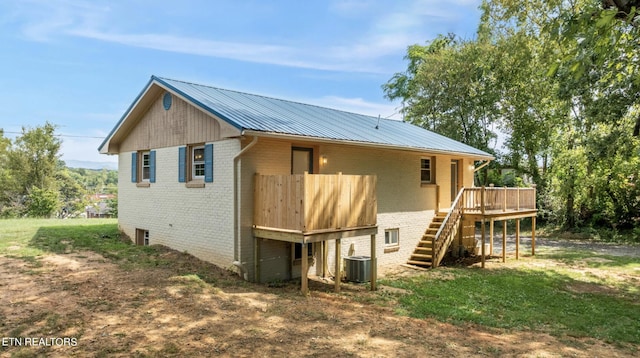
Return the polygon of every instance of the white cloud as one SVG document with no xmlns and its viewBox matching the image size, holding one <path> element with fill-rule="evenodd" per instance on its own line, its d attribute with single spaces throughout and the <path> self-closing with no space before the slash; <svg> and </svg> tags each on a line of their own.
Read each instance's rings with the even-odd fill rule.
<svg viewBox="0 0 640 358">
<path fill-rule="evenodd" d="M 282 43 L 282 39 L 274 39 L 272 43 L 254 43 L 250 41 L 224 39 L 225 35 L 212 39 L 205 36 L 196 36 L 166 32 L 142 32 L 124 29 L 119 18 L 123 16 L 108 7 L 98 6 L 91 2 L 68 0 L 52 4 L 41 0 L 33 0 L 29 2 L 34 9 L 21 8 L 29 17 L 23 30 L 25 35 L 34 40 L 43 41 L 62 35 L 86 38 L 129 46 L 178 53 L 284 66 L 333 71 L 384 73 L 395 72 L 384 67 L 384 59 L 390 56 L 401 60 L 408 45 L 425 42 L 439 31 L 430 29 L 433 22 L 456 21 L 459 11 L 477 7 L 479 0 L 459 0 L 452 3 L 432 0 L 417 0 L 407 3 L 382 4 L 374 2 L 357 0 L 335 1 L 329 4 L 329 10 L 344 15 L 359 16 L 359 21 L 355 23 L 356 33 L 347 34 L 342 38 L 332 39 L 333 45 L 315 46 L 313 42 L 297 43 Z"/>
</svg>

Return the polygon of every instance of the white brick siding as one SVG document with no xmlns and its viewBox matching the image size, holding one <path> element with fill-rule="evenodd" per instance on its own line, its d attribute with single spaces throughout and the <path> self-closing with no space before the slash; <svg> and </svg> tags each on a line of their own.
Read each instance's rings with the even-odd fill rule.
<svg viewBox="0 0 640 358">
<path fill-rule="evenodd" d="M 378 213 L 377 257 L 379 267 L 406 262 L 436 212 L 436 185 L 420 185 L 420 160 L 424 154 L 329 144 L 299 143 L 260 138 L 257 144 L 239 159 L 238 185 L 240 192 L 240 241 L 237 249 L 249 280 L 254 278 L 253 200 L 254 174 L 289 174 L 291 170 L 291 146 L 314 147 L 314 160 L 326 156 L 327 164 L 314 163 L 318 173 L 371 174 L 377 175 Z M 205 188 L 186 188 L 185 183 L 178 183 L 178 147 L 156 149 L 156 182 L 144 189 L 131 182 L 131 152 L 119 153 L 119 226 L 125 233 L 135 239 L 135 229 L 149 230 L 151 244 L 162 244 L 180 251 L 184 251 L 222 267 L 231 267 L 235 258 L 234 229 L 233 157 L 241 150 L 240 139 L 230 139 L 214 142 L 214 182 L 205 184 Z M 300 275 L 300 266 L 292 266 L 291 244 L 272 240 L 261 240 L 260 272 L 261 281 L 286 280 Z M 436 182 L 440 187 L 442 211 L 449 206 L 451 156 L 436 156 Z M 370 237 L 358 237 L 342 239 L 342 257 L 348 256 L 350 245 L 354 245 L 354 255 L 370 255 Z M 399 228 L 399 247 L 397 251 L 385 253 L 384 230 Z M 466 159 L 460 162 L 464 170 L 463 184 L 471 187 L 473 162 Z M 315 261 L 309 272 L 320 273 L 320 251 L 317 243 Z M 329 269 L 333 273 L 335 241 L 329 243 Z M 249 143 L 249 139 L 243 139 L 243 147 Z"/>
<path fill-rule="evenodd" d="M 131 182 L 131 152 L 119 153 L 119 227 L 130 237 L 135 238 L 135 229 L 149 230 L 150 244 L 162 244 L 180 251 L 185 251 L 201 259 L 209 261 L 221 267 L 230 267 L 234 257 L 233 224 L 233 157 L 240 149 L 238 140 L 231 139 L 214 142 L 214 182 L 205 184 L 205 188 L 186 188 L 185 183 L 178 183 L 178 147 L 156 149 L 156 181 L 147 188 L 137 186 Z"/>
</svg>

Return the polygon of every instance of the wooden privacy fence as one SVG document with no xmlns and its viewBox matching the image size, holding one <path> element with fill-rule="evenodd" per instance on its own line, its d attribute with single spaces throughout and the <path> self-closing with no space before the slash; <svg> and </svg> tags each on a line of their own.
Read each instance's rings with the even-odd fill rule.
<svg viewBox="0 0 640 358">
<path fill-rule="evenodd" d="M 474 188 L 464 188 L 463 207 L 464 212 L 474 212 L 497 211 L 507 212 L 508 211 L 536 210 L 536 188 L 512 188 L 476 187 Z"/>
<path fill-rule="evenodd" d="M 264 175 L 256 174 L 254 191 L 254 226 L 309 232 L 316 230 L 326 230 L 373 226 L 377 224 L 377 204 L 376 187 L 377 179 L 375 175 L 343 175 L 339 173 L 334 175 L 316 174 L 304 174 L 296 175 Z"/>
</svg>

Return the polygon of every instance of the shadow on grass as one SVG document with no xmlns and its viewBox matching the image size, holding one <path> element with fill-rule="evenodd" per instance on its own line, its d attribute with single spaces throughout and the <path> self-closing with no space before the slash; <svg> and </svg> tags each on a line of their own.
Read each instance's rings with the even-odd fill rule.
<svg viewBox="0 0 640 358">
<path fill-rule="evenodd" d="M 170 269 L 178 275 L 194 274 L 205 282 L 220 286 L 238 286 L 245 282 L 237 279 L 237 274 L 196 258 L 186 253 L 182 253 L 161 245 L 143 246 L 133 245 L 128 238 L 119 232 L 116 224 L 102 224 L 100 225 L 84 225 L 40 227 L 29 242 L 29 246 L 45 251 L 60 254 L 67 254 L 85 250 L 95 252 L 119 265 L 122 269 L 129 270 L 155 268 L 163 268 Z"/>
<path fill-rule="evenodd" d="M 577 280 L 555 271 L 504 269 L 489 270 L 461 268 L 449 268 L 420 276 L 389 281 L 383 284 L 407 290 L 411 292 L 398 298 L 402 313 L 418 318 L 431 317 L 456 324 L 473 323 L 491 327 L 510 329 L 529 329 L 556 335 L 565 335 L 601 339 L 609 342 L 640 343 L 640 312 L 639 295 L 621 289 L 599 284 Z"/>
</svg>

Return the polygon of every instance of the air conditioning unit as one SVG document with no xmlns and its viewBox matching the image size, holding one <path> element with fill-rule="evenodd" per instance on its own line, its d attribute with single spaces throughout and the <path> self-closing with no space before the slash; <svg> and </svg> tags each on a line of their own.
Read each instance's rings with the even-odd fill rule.
<svg viewBox="0 0 640 358">
<path fill-rule="evenodd" d="M 352 256 L 344 258 L 344 263 L 346 278 L 347 281 L 356 282 L 369 282 L 371 274 L 371 258 L 368 256 Z"/>
</svg>

